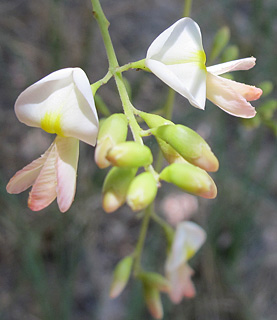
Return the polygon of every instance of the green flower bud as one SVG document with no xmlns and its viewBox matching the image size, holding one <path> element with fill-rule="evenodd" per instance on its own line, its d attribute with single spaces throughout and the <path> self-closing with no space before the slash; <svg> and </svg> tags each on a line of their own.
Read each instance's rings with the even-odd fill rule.
<svg viewBox="0 0 277 320">
<path fill-rule="evenodd" d="M 137 211 L 142 210 L 148 206 L 155 199 L 157 192 L 157 183 L 155 179 L 151 173 L 149 172 L 144 172 L 135 177 L 131 183 L 128 190 L 127 195 L 126 201 L 133 211 Z"/>
<path fill-rule="evenodd" d="M 221 62 L 225 62 L 234 60 L 238 59 L 239 55 L 239 48 L 235 45 L 229 45 L 231 46 L 227 46 L 225 50 L 224 50 L 222 55 Z"/>
<path fill-rule="evenodd" d="M 127 191 L 131 182 L 135 176 L 138 168 L 125 168 L 113 167 L 109 172 L 106 177 L 104 182 L 102 194 L 103 194 L 102 201 L 102 205 L 104 210 L 108 213 L 110 213 L 118 209 L 122 205 L 123 205 L 126 199 Z"/>
<path fill-rule="evenodd" d="M 273 118 L 274 114 L 277 109 L 277 99 L 270 99 L 263 103 L 259 108 L 259 115 L 265 120 L 269 120 Z"/>
<path fill-rule="evenodd" d="M 141 279 L 142 282 L 163 292 L 169 292 L 171 288 L 170 283 L 166 278 L 161 275 L 157 273 L 151 272 L 143 272 L 138 275 L 138 278 Z"/>
<path fill-rule="evenodd" d="M 149 128 L 153 128 L 158 127 L 164 125 L 174 125 L 174 123 L 173 122 L 162 117 L 158 115 L 144 112 L 140 112 L 139 115 L 146 123 L 147 124 Z"/>
<path fill-rule="evenodd" d="M 111 298 L 115 298 L 119 296 L 126 286 L 128 282 L 131 273 L 133 262 L 133 258 L 130 256 L 128 256 L 124 258 L 117 264 L 113 274 L 113 278 L 110 290 L 110 296 Z"/>
<path fill-rule="evenodd" d="M 144 294 L 144 298 L 148 309 L 151 315 L 156 319 L 162 319 L 163 317 L 163 308 L 162 304 L 159 290 L 151 286 L 144 283 L 143 288 Z"/>
<path fill-rule="evenodd" d="M 97 164 L 100 168 L 106 168 L 111 164 L 106 158 L 108 151 L 117 144 L 125 141 L 127 137 L 128 125 L 127 117 L 123 114 L 114 114 L 109 117 L 100 123 L 100 127 L 98 137 L 97 143 L 95 151 L 95 160 Z"/>
<path fill-rule="evenodd" d="M 197 167 L 190 164 L 180 163 L 175 163 L 170 165 L 163 170 L 160 175 L 160 179 L 170 183 L 174 184 L 180 188 L 188 192 L 202 197 L 211 199 L 216 197 L 217 193 L 217 189 L 215 184 L 211 177 L 203 170 Z"/>
<path fill-rule="evenodd" d="M 215 60 L 217 58 L 228 43 L 230 38 L 230 29 L 226 26 L 224 27 L 222 27 L 216 34 L 213 41 L 213 44 L 210 56 L 210 60 L 211 62 Z"/>
<path fill-rule="evenodd" d="M 146 113 L 144 112 L 140 112 L 139 114 L 141 118 L 145 121 L 149 128 L 154 128 L 165 125 L 173 125 L 175 124 L 171 121 L 166 119 L 158 115 Z M 184 159 L 167 143 L 161 139 L 157 137 L 156 138 L 156 139 L 163 154 L 165 158 L 169 163 L 178 162 L 182 162 Z"/>
<path fill-rule="evenodd" d="M 152 154 L 150 149 L 146 146 L 133 141 L 128 141 L 126 142 L 120 143 L 115 146 L 108 152 L 106 157 L 114 166 L 123 167 L 135 167 L 146 166 L 151 164 L 153 160 Z"/>
<path fill-rule="evenodd" d="M 189 128 L 182 125 L 165 125 L 153 129 L 152 132 L 155 136 L 163 140 L 171 146 L 178 153 L 186 160 L 191 163 L 207 171 L 217 171 L 219 164 L 217 159 L 204 139 L 198 134 L 194 131 Z"/>
</svg>

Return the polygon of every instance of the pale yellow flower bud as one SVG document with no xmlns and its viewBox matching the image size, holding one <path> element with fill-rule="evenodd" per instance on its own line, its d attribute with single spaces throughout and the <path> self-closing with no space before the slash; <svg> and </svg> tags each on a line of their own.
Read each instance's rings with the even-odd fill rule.
<svg viewBox="0 0 277 320">
<path fill-rule="evenodd" d="M 108 151 L 117 144 L 125 141 L 127 136 L 128 124 L 127 117 L 123 114 L 114 114 L 106 119 L 100 122 L 100 126 L 95 153 L 95 160 L 97 164 L 100 168 L 106 168 L 111 164 L 106 158 Z"/>
<path fill-rule="evenodd" d="M 150 205 L 155 198 L 157 193 L 157 183 L 155 179 L 151 173 L 149 172 L 145 172 L 143 173 L 142 173 L 136 177 L 134 179 L 131 183 L 127 193 L 127 200 L 126 198 L 127 203 L 131 208 L 133 211 L 137 211 L 145 209 L 148 205 Z"/>
<path fill-rule="evenodd" d="M 153 160 L 152 154 L 150 149 L 146 146 L 133 141 L 128 141 L 116 145 L 108 152 L 106 157 L 114 166 L 123 167 L 135 167 L 146 166 L 151 164 Z"/>
<path fill-rule="evenodd" d="M 175 163 L 170 165 L 163 170 L 160 175 L 160 179 L 161 179 L 167 182 L 172 183 L 184 190 L 188 192 L 202 197 L 211 199 L 216 197 L 217 193 L 217 189 L 215 184 L 211 177 L 203 170 L 197 167 L 190 164 L 182 163 Z"/>
<path fill-rule="evenodd" d="M 135 168 L 125 168 L 113 167 L 109 172 L 105 179 L 103 187 L 103 192 L 102 205 L 104 210 L 108 213 L 110 213 L 118 209 L 118 208 L 125 203 L 127 191 L 131 182 L 136 175 L 137 169 Z"/>
</svg>

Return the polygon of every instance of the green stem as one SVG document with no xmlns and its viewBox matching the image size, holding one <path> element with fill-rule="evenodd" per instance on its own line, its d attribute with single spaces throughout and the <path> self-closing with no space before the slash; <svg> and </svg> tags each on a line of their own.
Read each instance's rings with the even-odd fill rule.
<svg viewBox="0 0 277 320">
<path fill-rule="evenodd" d="M 171 120 L 172 116 L 173 107 L 175 98 L 175 91 L 173 89 L 169 88 L 167 98 L 164 106 L 164 110 L 165 118 L 169 120 Z"/>
<path fill-rule="evenodd" d="M 188 17 L 190 16 L 192 4 L 192 0 L 185 0 L 185 4 L 184 8 L 183 17 Z"/>
<path fill-rule="evenodd" d="M 146 235 L 148 228 L 150 219 L 153 209 L 153 205 L 151 205 L 145 209 L 141 228 L 138 241 L 135 249 L 134 256 L 134 266 L 133 273 L 134 271 L 134 276 L 136 276 L 140 273 L 141 269 L 141 256 L 145 241 Z"/>
<path fill-rule="evenodd" d="M 121 73 L 130 69 L 139 69 L 144 70 L 150 72 L 151 72 L 145 65 L 145 59 L 141 59 L 141 60 L 135 62 L 131 62 L 123 66 L 117 68 L 116 71 Z"/>
<path fill-rule="evenodd" d="M 111 71 L 108 71 L 106 75 L 103 78 L 92 84 L 91 83 L 91 88 L 93 95 L 94 97 L 95 95 L 95 94 L 99 88 L 100 87 L 105 84 L 110 80 L 113 75 Z"/>
</svg>

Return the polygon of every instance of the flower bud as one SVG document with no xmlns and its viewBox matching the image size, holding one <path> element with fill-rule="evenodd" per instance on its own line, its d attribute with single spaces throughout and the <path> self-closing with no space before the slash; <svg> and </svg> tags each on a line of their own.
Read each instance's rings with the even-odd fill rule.
<svg viewBox="0 0 277 320">
<path fill-rule="evenodd" d="M 152 203 L 152 202 L 155 198 L 157 193 L 157 183 L 155 179 L 151 173 L 149 172 L 145 172 L 138 175 L 138 176 L 134 178 L 129 187 L 127 194 L 127 200 L 126 198 L 127 203 L 131 208 L 133 211 L 137 211 L 142 210 Z"/>
<path fill-rule="evenodd" d="M 142 282 L 163 292 L 169 292 L 171 288 L 169 281 L 164 277 L 161 275 L 157 273 L 151 272 L 143 272 L 138 275 L 138 278 L 142 280 Z"/>
<path fill-rule="evenodd" d="M 117 264 L 113 274 L 113 278 L 110 290 L 110 296 L 111 298 L 115 298 L 119 296 L 126 286 L 128 282 L 131 273 L 133 261 L 133 258 L 130 256 L 128 256 L 124 258 Z"/>
<path fill-rule="evenodd" d="M 230 38 L 230 29 L 226 26 L 224 27 L 222 27 L 216 34 L 214 38 L 213 44 L 210 56 L 210 60 L 213 61 L 220 55 L 222 51 L 228 43 Z"/>
<path fill-rule="evenodd" d="M 100 123 L 100 127 L 99 132 L 95 154 L 95 160 L 97 164 L 100 168 L 105 168 L 109 166 L 110 162 L 106 158 L 108 151 L 117 144 L 125 141 L 127 136 L 128 126 L 128 122 L 126 116 L 123 114 L 113 114 L 102 122 Z"/>
<path fill-rule="evenodd" d="M 103 189 L 102 205 L 104 210 L 108 213 L 110 213 L 118 209 L 118 208 L 125 203 L 127 191 L 131 182 L 135 176 L 138 168 L 125 168 L 113 167 L 109 172 L 106 177 L 104 182 Z"/>
<path fill-rule="evenodd" d="M 108 152 L 106 157 L 114 166 L 123 167 L 135 167 L 146 166 L 151 164 L 153 160 L 152 154 L 150 149 L 146 146 L 133 141 L 128 141 L 126 142 L 120 143 L 115 146 Z"/>
<path fill-rule="evenodd" d="M 234 45 L 230 45 L 226 47 L 226 48 L 223 52 L 221 58 L 221 62 L 225 62 L 238 59 L 239 55 L 239 50 L 238 46 Z"/>
<path fill-rule="evenodd" d="M 158 127 L 164 125 L 174 125 L 174 123 L 173 122 L 162 117 L 158 115 L 144 112 L 140 112 L 139 115 L 146 123 L 147 124 L 149 128 L 153 128 Z"/>
<path fill-rule="evenodd" d="M 176 151 L 167 143 L 161 139 L 156 136 L 156 139 L 163 154 L 165 158 L 169 163 L 178 162 L 183 162 L 183 157 L 179 155 L 177 151 Z M 171 121 L 166 119 L 158 115 L 146 113 L 144 112 L 140 112 L 139 114 L 141 118 L 145 121 L 149 128 L 154 128 L 165 125 L 173 125 L 175 124 Z"/>
<path fill-rule="evenodd" d="M 219 164 L 217 159 L 204 139 L 198 134 L 194 131 L 189 128 L 182 125 L 165 125 L 153 129 L 153 134 L 157 137 L 163 140 L 167 143 L 186 160 L 191 163 L 207 171 L 217 171 Z"/>
<path fill-rule="evenodd" d="M 143 290 L 144 288 L 144 298 L 148 309 L 151 315 L 156 319 L 162 319 L 163 317 L 163 309 L 161 301 L 160 294 L 159 290 L 151 286 L 144 283 Z"/>
<path fill-rule="evenodd" d="M 190 164 L 182 163 L 175 163 L 170 165 L 163 170 L 160 175 L 160 179 L 161 179 L 167 182 L 172 183 L 184 190 L 188 192 L 202 197 L 211 199 L 216 197 L 217 193 L 217 189 L 215 184 L 211 177 L 203 170 L 197 167 Z"/>
</svg>

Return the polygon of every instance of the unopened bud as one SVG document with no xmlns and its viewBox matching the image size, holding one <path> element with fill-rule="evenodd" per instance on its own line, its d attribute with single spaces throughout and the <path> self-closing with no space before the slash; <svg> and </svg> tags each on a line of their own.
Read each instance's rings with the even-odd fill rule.
<svg viewBox="0 0 277 320">
<path fill-rule="evenodd" d="M 174 125 L 174 123 L 173 122 L 162 117 L 158 115 L 144 112 L 140 112 L 139 115 L 146 123 L 147 124 L 149 128 L 153 128 L 158 127 L 164 125 Z"/>
<path fill-rule="evenodd" d="M 123 167 L 135 167 L 146 166 L 151 164 L 153 160 L 152 154 L 150 149 L 146 146 L 133 141 L 128 141 L 116 145 L 108 152 L 106 157 L 114 166 Z"/>
<path fill-rule="evenodd" d="M 113 278 L 110 290 L 110 296 L 111 298 L 115 298 L 119 296 L 126 286 L 128 282 L 131 273 L 133 261 L 133 258 L 130 256 L 128 256 L 124 258 L 117 264 L 113 274 Z"/>
<path fill-rule="evenodd" d="M 164 277 L 161 275 L 157 273 L 151 272 L 143 272 L 138 275 L 138 278 L 142 280 L 142 282 L 163 292 L 169 292 L 171 288 L 170 282 Z"/>
<path fill-rule="evenodd" d="M 156 136 L 156 139 L 163 154 L 165 158 L 169 163 L 178 162 L 182 162 L 184 161 L 183 157 L 179 155 L 177 151 L 176 151 L 167 143 L 161 139 Z M 166 119 L 158 115 L 146 113 L 145 112 L 141 112 L 140 111 L 139 116 L 145 121 L 149 128 L 154 128 L 165 125 L 173 125 L 175 124 L 171 121 Z"/>
<path fill-rule="evenodd" d="M 95 151 L 95 160 L 97 164 L 100 168 L 104 168 L 108 167 L 111 163 L 105 158 L 109 150 L 117 144 L 125 141 L 127 136 L 128 126 L 128 122 L 126 116 L 123 114 L 113 114 L 102 122 L 100 122 L 100 126 L 97 143 Z"/>
<path fill-rule="evenodd" d="M 142 210 L 152 203 L 152 202 L 155 198 L 157 193 L 157 183 L 155 179 L 151 173 L 149 172 L 144 172 L 135 177 L 131 183 L 128 190 L 127 195 L 126 201 L 133 211 L 137 211 Z"/>
<path fill-rule="evenodd" d="M 182 125 L 165 125 L 153 129 L 152 131 L 155 136 L 163 140 L 167 143 L 179 153 L 184 159 L 193 164 L 198 166 L 204 170 L 213 172 L 218 170 L 219 164 L 217 159 L 211 150 L 209 146 L 205 140 L 197 133 L 191 129 Z"/>
<path fill-rule="evenodd" d="M 213 44 L 210 56 L 210 60 L 213 61 L 220 55 L 222 51 L 228 43 L 230 38 L 230 29 L 226 26 L 224 27 L 222 27 L 216 34 L 214 38 Z"/>
<path fill-rule="evenodd" d="M 231 46 L 227 46 L 227 48 L 223 51 L 222 55 L 221 62 L 225 62 L 234 60 L 238 59 L 239 55 L 239 50 L 238 46 L 234 45 L 229 45 Z"/>
<path fill-rule="evenodd" d="M 138 168 L 125 168 L 113 167 L 109 172 L 106 177 L 104 182 L 103 189 L 102 205 L 104 210 L 108 213 L 110 213 L 118 209 L 118 208 L 125 203 L 127 191 L 131 182 L 135 176 Z"/>
<path fill-rule="evenodd" d="M 160 175 L 160 179 L 161 179 L 167 182 L 172 183 L 184 190 L 190 193 L 206 198 L 212 199 L 216 197 L 217 193 L 217 189 L 215 184 L 211 177 L 203 170 L 195 166 L 190 164 L 180 163 L 175 163 L 170 165 L 163 170 Z"/>
<path fill-rule="evenodd" d="M 144 288 L 144 298 L 148 309 L 151 315 L 156 319 L 162 319 L 163 317 L 163 309 L 160 294 L 159 290 L 151 286 L 144 283 L 143 290 Z"/>
</svg>

